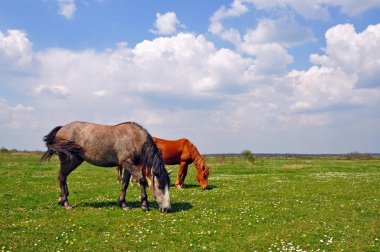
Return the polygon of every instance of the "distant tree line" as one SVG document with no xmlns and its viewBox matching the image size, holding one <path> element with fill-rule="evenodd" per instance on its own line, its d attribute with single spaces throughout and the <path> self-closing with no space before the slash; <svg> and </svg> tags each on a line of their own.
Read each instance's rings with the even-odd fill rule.
<svg viewBox="0 0 380 252">
<path fill-rule="evenodd" d="M 372 155 L 367 153 L 352 152 L 347 154 L 346 153 L 346 158 L 350 160 L 357 159 L 365 159 L 363 160 L 373 159 L 373 156 Z"/>
<path fill-rule="evenodd" d="M 205 157 L 209 156 L 213 156 L 217 157 L 218 163 L 224 163 L 226 157 L 242 157 L 248 161 L 253 164 L 257 160 L 256 156 L 261 157 L 285 157 L 294 158 L 313 157 L 320 158 L 327 157 L 333 157 L 341 159 L 355 160 L 356 159 L 367 160 L 375 158 L 380 158 L 380 154 L 377 153 L 373 154 L 368 153 L 352 152 L 345 154 L 274 154 L 264 154 L 260 153 L 253 155 L 252 151 L 248 150 L 243 150 L 240 154 L 236 153 L 220 154 L 208 154 L 204 155 Z M 10 149 L 3 147 L 0 148 L 0 153 L 43 153 L 40 151 L 31 151 L 23 150 L 23 151 L 15 149 Z"/>
<path fill-rule="evenodd" d="M 6 154 L 7 153 L 42 153 L 42 151 L 30 151 L 24 150 L 10 149 L 3 147 L 0 148 L 0 153 Z"/>
</svg>

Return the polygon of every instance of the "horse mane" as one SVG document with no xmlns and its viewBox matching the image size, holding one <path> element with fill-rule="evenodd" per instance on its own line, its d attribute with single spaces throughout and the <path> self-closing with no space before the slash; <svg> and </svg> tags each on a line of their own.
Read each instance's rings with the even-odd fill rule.
<svg viewBox="0 0 380 252">
<path fill-rule="evenodd" d="M 115 125 L 132 124 L 144 131 L 146 135 L 146 139 L 144 143 L 140 154 L 140 158 L 141 166 L 143 170 L 147 169 L 149 174 L 152 174 L 152 170 L 153 168 L 153 173 L 158 179 L 160 185 L 164 185 L 167 183 L 170 187 L 170 178 L 166 169 L 165 168 L 161 153 L 153 140 L 152 136 L 148 132 L 148 131 L 136 122 L 126 122 Z"/>
<path fill-rule="evenodd" d="M 143 169 L 148 169 L 148 172 L 151 173 L 151 169 L 153 169 L 153 173 L 159 180 L 159 184 L 161 185 L 165 185 L 166 183 L 170 186 L 170 178 L 164 166 L 164 163 L 161 154 L 149 133 L 147 136 L 146 140 L 143 145 L 140 157 L 141 164 Z"/>
<path fill-rule="evenodd" d="M 202 156 L 199 152 L 195 145 L 190 141 L 188 139 L 188 147 L 195 166 L 198 172 L 202 171 L 201 168 L 201 167 L 205 165 L 205 162 Z"/>
<path fill-rule="evenodd" d="M 128 122 L 124 122 L 114 125 L 117 126 L 128 124 L 132 124 L 136 126 L 144 131 L 148 134 L 149 134 L 148 131 L 139 124 L 135 122 L 127 121 Z"/>
</svg>

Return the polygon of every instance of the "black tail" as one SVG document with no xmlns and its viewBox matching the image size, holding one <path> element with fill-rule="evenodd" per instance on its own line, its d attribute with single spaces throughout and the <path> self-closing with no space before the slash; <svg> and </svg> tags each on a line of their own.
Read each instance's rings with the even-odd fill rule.
<svg viewBox="0 0 380 252">
<path fill-rule="evenodd" d="M 78 145 L 71 141 L 66 140 L 62 140 L 58 142 L 57 143 L 55 139 L 57 132 L 63 127 L 61 126 L 56 126 L 48 135 L 44 136 L 43 140 L 46 144 L 48 150 L 42 155 L 41 160 L 48 160 L 55 154 L 62 158 L 70 159 L 70 160 L 74 159 L 78 159 L 82 153 L 82 148 Z"/>
<path fill-rule="evenodd" d="M 160 186 L 161 185 L 165 185 L 166 183 L 170 186 L 170 178 L 167 171 L 164 166 L 163 160 L 160 152 L 153 140 L 151 136 L 148 133 L 147 136 L 145 143 L 143 145 L 141 154 L 140 158 L 142 167 L 143 169 L 148 168 L 149 170 L 152 169 L 155 176 L 158 177 Z"/>
</svg>

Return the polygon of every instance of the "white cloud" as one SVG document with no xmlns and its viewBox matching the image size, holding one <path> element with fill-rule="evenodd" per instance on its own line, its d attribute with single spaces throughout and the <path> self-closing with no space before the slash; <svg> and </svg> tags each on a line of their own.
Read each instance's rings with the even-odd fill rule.
<svg viewBox="0 0 380 252">
<path fill-rule="evenodd" d="M 23 79 L 15 75 L 8 85 L 21 82 L 23 92 L 28 92 L 29 104 L 18 104 L 8 105 L 0 100 L 0 126 L 22 129 L 28 127 L 41 128 L 41 136 L 57 124 L 79 119 L 103 123 L 115 123 L 134 120 L 142 124 L 155 135 L 170 138 L 188 136 L 196 142 L 200 142 L 212 152 L 244 149 L 251 142 L 265 142 L 268 137 L 280 137 L 281 141 L 287 141 L 281 133 L 293 130 L 295 136 L 304 129 L 330 127 L 334 124 L 343 123 L 361 113 L 346 113 L 341 123 L 335 116 L 334 110 L 355 107 L 373 108 L 380 103 L 379 91 L 376 85 L 365 85 L 369 88 L 357 88 L 363 76 L 375 77 L 378 69 L 378 26 L 369 26 L 364 32 L 356 33 L 349 25 L 332 27 L 326 34 L 326 47 L 324 55 L 312 55 L 310 59 L 314 66 L 305 71 L 294 70 L 288 73 L 286 68 L 294 59 L 285 48 L 299 45 L 311 39 L 311 35 L 289 39 L 281 35 L 280 29 L 307 33 L 307 29 L 294 23 L 287 26 L 282 19 L 270 20 L 263 19 L 255 30 L 250 30 L 240 42 L 238 50 L 219 48 L 205 36 L 191 33 L 179 33 L 172 36 L 146 40 L 131 47 L 122 42 L 114 48 L 101 51 L 89 50 L 78 51 L 56 48 L 36 52 L 28 51 L 33 57 L 32 65 L 33 75 Z M 221 140 L 234 143 L 227 147 L 214 145 Z M 226 15 L 237 15 L 245 11 L 236 7 L 236 11 Z M 42 145 L 40 137 L 35 141 Z M 2 58 L 10 62 L 11 58 Z M 345 48 L 342 52 L 338 46 Z"/>
<path fill-rule="evenodd" d="M 223 5 L 214 13 L 210 19 L 209 31 L 214 34 L 220 37 L 224 40 L 231 42 L 237 46 L 239 45 L 241 40 L 239 31 L 233 28 L 225 29 L 222 23 L 223 20 L 232 17 L 238 17 L 243 14 L 247 12 L 248 10 L 247 6 L 240 0 L 234 0 L 231 4 L 229 8 Z"/>
<path fill-rule="evenodd" d="M 72 19 L 74 16 L 75 11 L 77 10 L 76 5 L 74 0 L 57 0 L 59 9 L 58 13 L 68 19 Z"/>
<path fill-rule="evenodd" d="M 246 74 L 250 76 L 252 81 L 258 80 L 266 83 L 269 79 L 263 80 L 261 76 L 268 75 L 281 75 L 286 74 L 287 66 L 293 62 L 293 57 L 287 52 L 286 48 L 297 46 L 314 40 L 313 32 L 308 28 L 300 26 L 293 17 L 288 16 L 284 16 L 275 20 L 269 19 L 260 19 L 256 29 L 248 29 L 242 40 L 239 31 L 233 28 L 225 28 L 222 23 L 225 19 L 233 17 L 238 17 L 249 11 L 247 5 L 251 1 L 239 1 L 235 0 L 229 8 L 223 6 L 216 11 L 210 19 L 209 31 L 218 36 L 223 40 L 228 41 L 233 43 L 239 51 L 246 53 L 255 58 L 254 63 Z"/>
<path fill-rule="evenodd" d="M 6 100 L 0 98 L 0 127 L 4 127 L 8 129 L 18 129 L 22 128 L 30 130 L 36 128 L 39 122 L 36 122 L 33 114 L 35 113 L 35 108 L 30 105 L 18 104 L 15 106 L 8 105 Z"/>
<path fill-rule="evenodd" d="M 4 69 L 15 68 L 22 69 L 30 65 L 32 61 L 33 57 L 32 52 L 32 44 L 27 37 L 27 35 L 25 32 L 18 30 L 8 30 L 6 35 L 0 31 L 0 65 Z"/>
<path fill-rule="evenodd" d="M 173 12 L 168 12 L 164 14 L 157 13 L 156 16 L 155 26 L 156 30 L 151 30 L 152 33 L 154 33 L 162 35 L 167 35 L 176 34 L 177 32 L 177 28 L 180 27 L 184 27 L 177 18 L 176 14 Z"/>
<path fill-rule="evenodd" d="M 292 47 L 306 43 L 315 40 L 312 30 L 309 28 L 300 26 L 293 18 L 288 17 L 285 17 L 275 20 L 265 18 L 260 20 L 258 24 L 256 29 L 249 29 L 244 37 L 244 41 L 251 44 L 277 43 L 287 48 Z"/>
<path fill-rule="evenodd" d="M 105 90 L 96 90 L 98 91 L 94 91 L 94 96 L 97 97 L 101 97 L 105 96 L 108 92 Z"/>
<path fill-rule="evenodd" d="M 234 0 L 231 4 L 229 8 L 223 5 L 214 13 L 210 19 L 210 22 L 209 31 L 215 34 L 222 32 L 223 28 L 222 21 L 227 18 L 233 17 L 237 17 L 245 13 L 249 10 L 245 4 L 243 4 L 243 1 L 239 0 Z"/>
<path fill-rule="evenodd" d="M 249 29 L 245 37 L 250 36 L 252 42 L 255 41 L 255 43 L 274 42 L 286 47 L 290 47 L 313 41 L 314 37 L 312 31 L 308 28 L 298 25 L 294 16 L 297 14 L 308 20 L 328 20 L 330 17 L 329 7 L 339 7 L 344 14 L 351 16 L 357 16 L 372 8 L 380 7 L 380 2 L 377 0 L 367 0 L 359 2 L 355 0 L 344 1 L 340 0 L 329 0 L 323 1 L 317 0 L 305 1 L 283 0 L 235 0 L 227 8 L 224 4 L 211 16 L 208 31 L 225 41 L 232 42 L 238 49 L 241 43 L 241 35 L 239 29 L 225 27 L 223 23 L 226 19 L 233 18 L 237 18 L 255 9 L 271 12 L 276 9 L 277 16 L 286 16 L 278 19 L 263 19 L 259 21 L 259 25 L 255 30 Z"/>
<path fill-rule="evenodd" d="M 257 9 L 262 10 L 270 11 L 276 8 L 285 10 L 289 8 L 289 7 L 293 9 L 297 13 L 307 19 L 313 19 L 324 20 L 328 19 L 330 15 L 328 10 L 326 7 L 328 4 L 329 0 L 322 2 L 318 0 L 301 1 L 285 0 L 246 0 L 246 2 L 254 5 Z"/>
<path fill-rule="evenodd" d="M 325 55 L 318 55 L 314 54 L 310 56 L 311 62 L 320 66 L 314 66 L 306 71 L 299 71 L 295 70 L 289 73 L 287 77 L 291 80 L 294 93 L 294 102 L 290 107 L 293 111 L 323 110 L 330 109 L 330 110 L 346 108 L 352 106 L 372 105 L 380 102 L 380 74 L 380 25 L 368 26 L 362 33 L 356 33 L 352 24 L 346 24 L 333 27 L 326 32 L 326 42 Z M 374 89 L 362 89 L 360 88 L 372 88 Z"/>
<path fill-rule="evenodd" d="M 334 26 L 326 32 L 326 42 L 325 55 L 318 55 L 314 54 L 309 57 L 312 63 L 336 69 L 341 69 L 347 73 L 353 73 L 358 77 L 356 87 L 376 87 L 380 86 L 380 24 L 368 26 L 363 32 L 357 33 L 352 24 L 347 24 Z"/>
<path fill-rule="evenodd" d="M 353 98 L 354 97 L 353 92 L 354 84 L 356 80 L 356 76 L 353 74 L 347 74 L 341 70 L 325 67 L 315 67 L 315 66 L 306 71 L 292 71 L 288 76 L 292 81 L 292 87 L 293 89 L 295 102 L 290 107 L 291 110 L 297 111 L 301 111 L 327 109 L 332 106 L 336 106 L 339 104 L 345 105 L 354 103 Z"/>
<path fill-rule="evenodd" d="M 50 85 L 52 86 L 44 85 L 39 85 L 35 90 L 37 94 L 41 94 L 48 95 L 61 98 L 66 98 L 70 93 L 69 89 L 66 87 L 62 85 Z"/>
<path fill-rule="evenodd" d="M 293 57 L 287 53 L 286 49 L 277 43 L 272 43 L 256 44 L 250 42 L 249 37 L 244 37 L 245 42 L 241 46 L 242 51 L 251 55 L 255 56 L 255 63 L 251 69 L 251 76 L 274 75 L 281 75 L 286 74 L 287 69 L 287 65 L 293 62 Z"/>
<path fill-rule="evenodd" d="M 280 8 L 285 9 L 290 7 L 296 11 L 300 15 L 307 19 L 325 20 L 331 17 L 330 16 L 329 7 L 338 7 L 345 14 L 352 16 L 356 16 L 361 14 L 370 9 L 375 8 L 380 6 L 380 2 L 376 0 L 366 0 L 362 1 L 350 0 L 326 0 L 322 1 L 318 0 L 301 1 L 287 0 L 246 0 L 243 2 L 253 4 L 257 9 L 270 11 L 276 8 Z"/>
<path fill-rule="evenodd" d="M 22 104 L 17 104 L 13 109 L 14 111 L 18 111 L 31 112 L 36 110 L 31 106 L 29 105 L 27 106 Z"/>
<path fill-rule="evenodd" d="M 336 5 L 341 7 L 341 11 L 346 14 L 350 16 L 357 16 L 367 11 L 368 10 L 378 7 L 380 7 L 380 2 L 377 0 L 366 0 L 362 1 L 352 0 L 333 0 L 329 1 L 331 5 Z"/>
<path fill-rule="evenodd" d="M 107 49 L 103 51 L 86 50 L 82 51 L 73 51 L 56 48 L 35 53 L 34 75 L 23 81 L 23 89 L 33 90 L 34 100 L 33 108 L 37 111 L 48 109 L 47 114 L 52 118 L 56 117 L 54 110 L 58 109 L 67 121 L 79 119 L 101 122 L 105 120 L 114 122 L 127 120 L 138 119 L 142 123 L 152 123 L 154 116 L 149 118 L 135 113 L 137 106 L 144 111 L 158 111 L 158 117 L 162 117 L 162 111 L 171 110 L 177 111 L 186 108 L 205 109 L 219 106 L 224 101 L 222 96 L 250 89 L 250 76 L 249 71 L 255 62 L 250 58 L 244 58 L 238 53 L 224 48 L 218 49 L 202 35 L 197 35 L 189 33 L 180 33 L 171 37 L 162 37 L 149 41 L 144 41 L 129 49 L 125 43 L 119 43 L 115 49 Z M 50 112 L 48 108 L 56 108 Z M 116 108 L 110 111 L 109 107 Z"/>
</svg>

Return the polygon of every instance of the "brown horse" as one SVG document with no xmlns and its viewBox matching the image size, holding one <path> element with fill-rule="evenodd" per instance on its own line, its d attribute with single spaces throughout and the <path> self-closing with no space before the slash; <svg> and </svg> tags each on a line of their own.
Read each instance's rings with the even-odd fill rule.
<svg viewBox="0 0 380 252">
<path fill-rule="evenodd" d="M 154 141 L 161 152 L 165 165 L 174 165 L 179 164 L 180 166 L 176 183 L 177 188 L 181 189 L 183 187 L 184 181 L 186 177 L 189 164 L 194 163 L 197 173 L 196 177 L 202 189 L 208 189 L 208 184 L 209 168 L 195 146 L 189 140 L 184 138 L 176 140 L 166 140 L 153 137 L 153 141 Z M 121 167 L 116 167 L 116 171 L 120 180 L 122 175 L 122 171 Z"/>
<path fill-rule="evenodd" d="M 208 189 L 209 166 L 207 166 L 203 158 L 195 146 L 192 142 L 185 138 L 180 139 L 176 140 L 166 140 L 154 137 L 153 136 L 153 140 L 161 152 L 163 160 L 166 165 L 174 165 L 179 164 L 180 168 L 178 172 L 176 183 L 177 188 L 182 189 L 187 173 L 189 164 L 194 163 L 197 173 L 196 177 L 202 189 Z"/>
<path fill-rule="evenodd" d="M 60 162 L 59 180 L 61 191 L 59 203 L 67 209 L 71 209 L 68 200 L 69 191 L 66 181 L 68 175 L 80 165 L 84 161 L 97 166 L 106 167 L 121 166 L 124 171 L 122 182 L 122 187 L 118 202 L 120 207 L 126 210 L 129 210 L 125 200 L 126 192 L 131 175 L 139 182 L 141 189 L 141 205 L 144 210 L 149 210 L 149 205 L 146 192 L 146 186 L 148 185 L 162 212 L 168 212 L 171 208 L 169 196 L 169 190 L 170 180 L 164 165 L 161 154 L 149 133 L 144 128 L 137 124 L 129 122 L 116 125 L 104 125 L 81 122 L 73 122 L 63 126 L 59 126 L 53 129 L 49 134 L 44 137 L 48 150 L 42 157 L 42 159 L 48 159 L 55 154 L 59 156 Z"/>
</svg>

